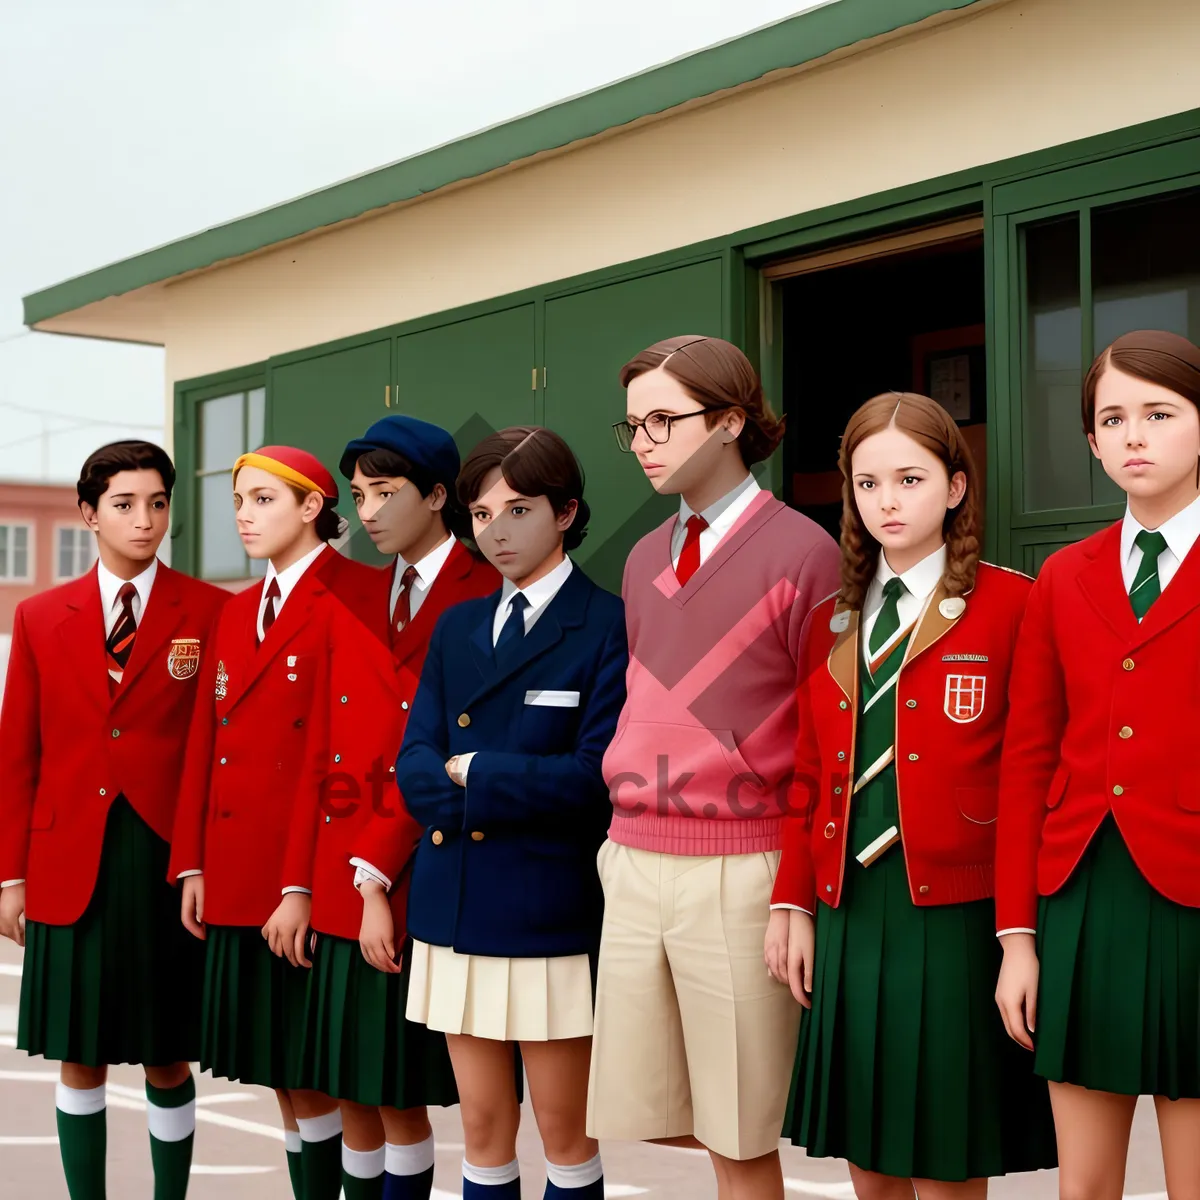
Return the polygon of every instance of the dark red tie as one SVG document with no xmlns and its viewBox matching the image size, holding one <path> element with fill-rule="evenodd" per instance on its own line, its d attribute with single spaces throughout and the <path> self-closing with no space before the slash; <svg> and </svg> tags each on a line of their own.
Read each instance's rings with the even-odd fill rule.
<svg viewBox="0 0 1200 1200">
<path fill-rule="evenodd" d="M 132 600 L 137 593 L 133 583 L 125 582 L 118 591 L 117 600 L 121 606 L 121 611 L 106 641 L 106 650 L 109 674 L 114 683 L 120 683 L 131 653 L 136 636 L 136 622 L 132 609 Z"/>
<path fill-rule="evenodd" d="M 413 584 L 417 577 L 417 569 L 410 564 L 404 570 L 401 577 L 401 586 L 398 593 L 393 618 L 393 625 L 396 633 L 402 632 L 412 618 L 411 594 Z"/>
<path fill-rule="evenodd" d="M 273 576 L 268 585 L 265 593 L 266 603 L 262 618 L 263 641 L 277 618 L 277 607 L 276 602 L 280 599 L 281 595 L 277 577 Z"/>
<path fill-rule="evenodd" d="M 687 520 L 685 541 L 675 570 L 680 586 L 685 586 L 695 572 L 699 569 L 701 561 L 700 552 L 700 535 L 709 525 L 701 515 L 694 515 Z"/>
</svg>

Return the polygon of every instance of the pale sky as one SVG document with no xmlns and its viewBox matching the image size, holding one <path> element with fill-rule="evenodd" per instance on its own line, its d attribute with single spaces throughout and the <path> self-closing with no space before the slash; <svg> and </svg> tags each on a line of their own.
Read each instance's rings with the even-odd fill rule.
<svg viewBox="0 0 1200 1200">
<path fill-rule="evenodd" d="M 164 406 L 161 350 L 23 332 L 20 296 L 97 267 L 379 166 L 831 0 L 606 0 L 601 4 L 563 0 L 192 0 L 0 0 L 0 311 L 0 478 L 76 479 L 79 462 L 100 443 L 124 436 L 161 437 Z"/>
</svg>

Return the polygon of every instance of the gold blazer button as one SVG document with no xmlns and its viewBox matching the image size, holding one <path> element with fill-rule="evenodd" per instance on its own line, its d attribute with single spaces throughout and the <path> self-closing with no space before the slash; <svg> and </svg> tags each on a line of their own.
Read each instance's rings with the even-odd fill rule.
<svg viewBox="0 0 1200 1200">
<path fill-rule="evenodd" d="M 441 845 L 444 839 L 441 831 L 435 830 L 431 836 L 431 840 L 434 845 Z"/>
<path fill-rule="evenodd" d="M 473 841 L 479 842 L 484 840 L 484 832 L 476 830 L 478 831 L 472 831 L 470 836 Z"/>
<path fill-rule="evenodd" d="M 470 718 L 468 714 L 464 713 L 457 718 L 457 723 L 460 728 L 467 728 L 470 724 Z"/>
</svg>

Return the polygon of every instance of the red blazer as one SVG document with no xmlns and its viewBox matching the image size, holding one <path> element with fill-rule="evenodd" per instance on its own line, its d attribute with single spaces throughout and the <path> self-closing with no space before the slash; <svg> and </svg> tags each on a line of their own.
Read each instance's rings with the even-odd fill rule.
<svg viewBox="0 0 1200 1200">
<path fill-rule="evenodd" d="M 913 902 L 920 907 L 960 903 L 992 896 L 1000 755 L 1008 708 L 1007 690 L 1014 646 L 1032 581 L 1024 575 L 982 563 L 961 615 L 946 617 L 939 607 L 947 594 L 939 583 L 913 635 L 897 679 L 895 760 L 902 843 Z M 828 599 L 811 613 L 802 663 L 795 784 L 791 795 L 792 815 L 784 820 L 783 848 L 772 901 L 813 911 L 816 898 L 836 908 L 840 901 L 846 862 L 846 827 L 855 758 L 860 648 L 858 615 Z"/>
<path fill-rule="evenodd" d="M 211 676 L 213 630 L 229 593 L 175 572 L 160 562 L 121 684 L 110 692 L 105 651 L 105 630 L 96 568 L 83 577 L 23 601 L 17 608 L 0 724 L 0 759 L 5 771 L 0 793 L 0 880 L 26 879 L 26 917 L 53 926 L 77 922 L 90 901 L 96 881 L 109 807 L 121 793 L 158 836 L 169 840 L 176 809 L 187 728 L 203 681 Z"/>
<path fill-rule="evenodd" d="M 328 687 L 320 732 L 312 739 L 312 776 L 319 780 L 310 819 L 297 822 L 289 853 L 294 875 L 309 870 L 313 883 L 312 927 L 321 933 L 357 941 L 362 919 L 362 900 L 353 885 L 355 870 L 348 861 L 357 855 L 376 866 L 393 881 L 390 899 L 397 931 L 403 936 L 406 920 L 407 874 L 403 869 L 423 830 L 407 813 L 395 784 L 395 764 L 432 630 L 440 614 L 458 602 L 497 591 L 501 581 L 497 571 L 456 542 L 419 610 L 394 647 L 389 648 L 389 604 L 394 568 L 371 571 L 370 586 L 359 593 L 353 610 L 332 625 Z"/>
<path fill-rule="evenodd" d="M 315 712 L 328 687 L 330 627 L 335 614 L 345 610 L 341 597 L 350 594 L 375 572 L 327 548 L 300 578 L 261 646 L 255 646 L 261 584 L 236 595 L 222 612 L 204 685 L 213 690 L 207 703 L 197 704 L 189 734 L 184 787 L 174 825 L 169 875 L 173 882 L 181 872 L 200 869 L 205 873 L 205 923 L 228 926 L 262 926 L 278 906 L 283 887 L 312 887 L 309 876 L 290 877 L 284 857 L 295 816 L 316 784 L 309 772 L 309 742 Z"/>
<path fill-rule="evenodd" d="M 1200 908 L 1200 769 L 1192 756 L 1200 717 L 1200 547 L 1193 549 L 1140 625 L 1134 616 L 1120 570 L 1120 523 L 1052 555 L 1038 576 L 1018 645 L 1010 688 L 1012 710 L 1004 750 L 998 832 L 997 929 L 1035 928 L 1038 896 L 1053 894 L 1066 882 L 1107 813 L 1112 812 L 1134 860 L 1149 883 L 1172 902 Z"/>
</svg>

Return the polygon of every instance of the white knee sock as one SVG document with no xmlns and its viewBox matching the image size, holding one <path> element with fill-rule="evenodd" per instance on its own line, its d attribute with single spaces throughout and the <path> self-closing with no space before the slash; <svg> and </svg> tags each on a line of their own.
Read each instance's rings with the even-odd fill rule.
<svg viewBox="0 0 1200 1200">
<path fill-rule="evenodd" d="M 363 1151 L 352 1150 L 342 1141 L 342 1168 L 344 1173 L 352 1178 L 365 1180 L 378 1178 L 384 1173 L 385 1161 L 385 1150 L 383 1146 L 375 1150 Z"/>
<path fill-rule="evenodd" d="M 562 1166 L 546 1161 L 547 1179 L 560 1189 L 576 1189 L 593 1185 L 603 1177 L 603 1170 L 600 1156 L 598 1152 L 593 1158 L 581 1164 Z"/>
<path fill-rule="evenodd" d="M 330 1112 L 317 1117 L 307 1118 L 297 1118 L 297 1123 L 299 1135 L 303 1142 L 313 1143 L 325 1141 L 342 1133 L 342 1118 L 340 1110 L 336 1108 Z"/>
<path fill-rule="evenodd" d="M 92 1089 L 76 1089 L 59 1082 L 56 1088 L 56 1108 L 68 1116 L 89 1116 L 104 1111 L 106 1107 L 106 1083 Z"/>
<path fill-rule="evenodd" d="M 462 1166 L 464 1180 L 480 1186 L 497 1186 L 510 1183 L 518 1179 L 520 1175 L 519 1162 L 516 1158 L 508 1164 L 497 1167 L 484 1167 L 474 1166 L 464 1159 Z"/>
<path fill-rule="evenodd" d="M 411 1176 L 421 1174 L 435 1166 L 435 1142 L 434 1137 L 431 1133 L 424 1141 L 413 1144 L 399 1144 L 387 1143 L 385 1147 L 386 1173 L 396 1176 Z"/>
</svg>

